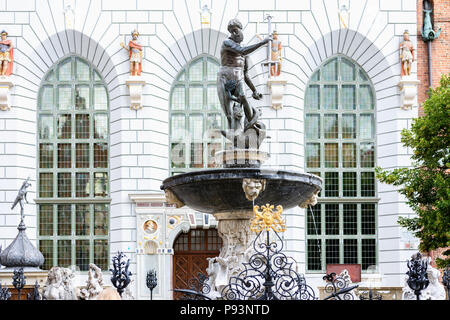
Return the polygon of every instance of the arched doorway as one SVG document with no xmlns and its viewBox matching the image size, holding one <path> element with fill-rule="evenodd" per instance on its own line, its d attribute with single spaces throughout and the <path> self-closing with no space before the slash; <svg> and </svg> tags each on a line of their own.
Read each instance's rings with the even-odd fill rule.
<svg viewBox="0 0 450 320">
<path fill-rule="evenodd" d="M 197 277 L 198 273 L 206 274 L 206 269 L 208 266 L 207 258 L 216 257 L 218 256 L 222 245 L 222 241 L 216 229 L 193 229 L 187 233 L 183 233 L 178 236 L 174 243 L 173 272 L 173 288 L 184 289 L 189 288 L 189 279 Z M 174 299 L 177 299 L 179 295 L 174 292 Z"/>
</svg>

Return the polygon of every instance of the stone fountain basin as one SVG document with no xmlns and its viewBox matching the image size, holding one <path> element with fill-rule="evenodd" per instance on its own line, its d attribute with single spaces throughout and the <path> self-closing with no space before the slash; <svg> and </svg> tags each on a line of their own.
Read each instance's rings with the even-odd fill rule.
<svg viewBox="0 0 450 320">
<path fill-rule="evenodd" d="M 168 189 L 187 206 L 195 210 L 206 213 L 231 212 L 231 211 L 252 210 L 254 204 L 246 198 L 242 186 L 243 178 L 260 179 L 267 179 L 265 188 L 254 201 L 256 205 L 282 205 L 285 210 L 295 207 L 307 200 L 315 193 L 321 189 L 322 179 L 315 175 L 290 171 L 255 168 L 220 168 L 179 174 L 165 179 L 161 187 L 162 191 Z"/>
</svg>

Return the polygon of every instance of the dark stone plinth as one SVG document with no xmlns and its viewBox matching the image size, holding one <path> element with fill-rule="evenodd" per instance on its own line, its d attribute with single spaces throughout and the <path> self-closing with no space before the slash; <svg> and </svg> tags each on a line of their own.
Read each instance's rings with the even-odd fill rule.
<svg viewBox="0 0 450 320">
<path fill-rule="evenodd" d="M 175 175 L 164 180 L 160 189 L 164 190 L 169 189 L 179 200 L 192 209 L 207 213 L 213 213 L 246 210 L 252 210 L 254 204 L 246 198 L 242 186 L 243 178 L 258 179 L 266 179 L 265 190 L 261 192 L 254 202 L 258 205 L 268 204 L 282 205 L 284 209 L 292 208 L 307 200 L 315 193 L 321 189 L 322 181 L 320 177 L 311 174 L 269 169 L 247 168 L 224 168 L 199 171 Z"/>
</svg>

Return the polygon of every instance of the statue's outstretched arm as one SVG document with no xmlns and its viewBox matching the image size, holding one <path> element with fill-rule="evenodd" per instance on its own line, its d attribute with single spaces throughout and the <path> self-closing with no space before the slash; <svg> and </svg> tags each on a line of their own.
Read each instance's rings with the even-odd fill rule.
<svg viewBox="0 0 450 320">
<path fill-rule="evenodd" d="M 242 55 L 247 55 L 251 53 L 260 47 L 269 42 L 269 38 L 267 38 L 262 41 L 258 43 L 244 47 L 242 47 L 238 44 L 231 40 L 225 40 L 224 43 L 224 48 L 229 51 L 241 54 Z"/>
</svg>

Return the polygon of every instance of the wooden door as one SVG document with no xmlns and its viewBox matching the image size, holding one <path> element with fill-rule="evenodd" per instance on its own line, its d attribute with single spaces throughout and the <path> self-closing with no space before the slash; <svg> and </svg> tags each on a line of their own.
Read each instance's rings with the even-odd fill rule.
<svg viewBox="0 0 450 320">
<path fill-rule="evenodd" d="M 173 271 L 173 289 L 190 289 L 189 279 L 197 278 L 199 273 L 206 275 L 206 269 L 208 266 L 207 258 L 214 257 L 218 257 L 222 243 L 216 229 L 194 229 L 187 233 L 179 235 L 174 244 Z M 180 294 L 174 293 L 174 299 L 178 299 Z"/>
</svg>

